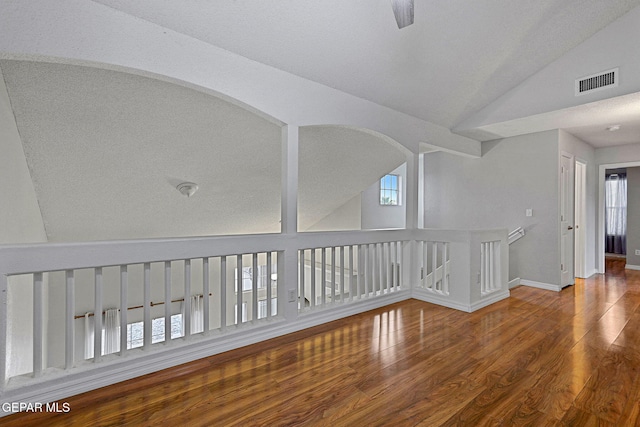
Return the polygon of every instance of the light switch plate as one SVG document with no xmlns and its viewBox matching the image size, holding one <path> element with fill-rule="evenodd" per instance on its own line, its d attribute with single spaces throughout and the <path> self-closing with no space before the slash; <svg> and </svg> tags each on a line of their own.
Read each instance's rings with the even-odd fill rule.
<svg viewBox="0 0 640 427">
<path fill-rule="evenodd" d="M 532 217 L 532 209 L 526 209 L 526 216 L 528 217 Z"/>
<path fill-rule="evenodd" d="M 640 256 L 640 250 L 635 250 L 635 255 Z"/>
</svg>

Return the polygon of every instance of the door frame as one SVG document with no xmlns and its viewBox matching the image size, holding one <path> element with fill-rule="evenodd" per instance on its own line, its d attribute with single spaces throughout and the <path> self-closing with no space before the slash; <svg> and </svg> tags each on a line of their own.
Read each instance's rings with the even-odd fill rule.
<svg viewBox="0 0 640 427">
<path fill-rule="evenodd" d="M 574 236 L 574 276 L 580 278 L 587 278 L 587 199 L 586 201 L 587 193 L 586 189 L 588 164 L 587 161 L 575 157 L 574 167 L 575 173 L 574 188 L 575 186 L 574 197 L 575 204 L 574 219 L 575 229 Z"/>
</svg>

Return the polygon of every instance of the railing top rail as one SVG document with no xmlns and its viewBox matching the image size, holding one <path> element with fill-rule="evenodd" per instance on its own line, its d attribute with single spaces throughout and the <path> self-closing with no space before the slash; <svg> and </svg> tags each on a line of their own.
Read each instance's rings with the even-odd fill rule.
<svg viewBox="0 0 640 427">
<path fill-rule="evenodd" d="M 413 231 L 413 238 L 424 240 L 458 242 L 464 242 L 471 241 L 471 239 L 492 240 L 507 240 L 508 233 L 508 229 L 471 229 L 467 230 L 457 229 L 418 229 Z"/>
<path fill-rule="evenodd" d="M 411 235 L 409 230 L 371 230 L 336 232 L 309 232 L 292 235 L 280 234 L 264 234 L 154 239 L 63 243 L 41 243 L 6 245 L 0 245 L 0 274 L 11 275 L 28 273 L 124 265 L 240 254 L 284 250 L 294 244 L 296 248 L 305 248 L 375 243 L 385 241 L 409 240 Z"/>
<path fill-rule="evenodd" d="M 156 239 L 65 243 L 38 243 L 0 246 L 0 274 L 8 275 L 39 272 L 145 263 L 249 253 L 285 250 L 284 236 L 277 234 L 256 234 L 252 235 L 218 236 L 214 237 L 192 237 L 165 239 Z"/>
<path fill-rule="evenodd" d="M 472 239 L 499 240 L 507 240 L 507 229 L 486 230 L 392 229 L 394 230 L 370 230 L 323 232 L 303 232 L 292 235 L 282 234 L 263 234 L 131 240 L 64 243 L 41 243 L 6 245 L 0 245 L 0 274 L 6 275 L 123 265 L 239 254 L 273 251 L 280 251 L 293 248 L 302 249 L 363 244 L 420 239 L 437 241 L 466 242 Z"/>
</svg>

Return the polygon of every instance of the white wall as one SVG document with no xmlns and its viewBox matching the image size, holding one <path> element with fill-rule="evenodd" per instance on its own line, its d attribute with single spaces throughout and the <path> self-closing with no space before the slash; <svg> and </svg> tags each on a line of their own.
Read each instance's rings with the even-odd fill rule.
<svg viewBox="0 0 640 427">
<path fill-rule="evenodd" d="M 558 131 L 548 131 L 483 143 L 483 156 L 479 159 L 472 159 L 441 152 L 425 154 L 425 228 L 459 228 L 463 229 L 504 228 L 512 230 L 520 226 L 525 228 L 527 235 L 510 246 L 510 256 L 509 277 L 523 279 L 555 285 L 560 285 L 559 242 L 559 207 L 558 166 L 559 160 Z M 533 208 L 533 217 L 525 217 L 526 208 Z"/>
<path fill-rule="evenodd" d="M 640 167 L 631 167 L 627 169 L 627 247 L 626 264 L 634 266 L 640 266 L 640 256 L 635 255 L 635 250 L 640 249 Z"/>
<path fill-rule="evenodd" d="M 560 129 L 559 134 L 559 146 L 560 150 L 571 154 L 578 160 L 586 162 L 587 166 L 586 191 L 586 204 L 587 238 L 586 243 L 587 263 L 586 267 L 587 277 L 596 273 L 597 257 L 596 247 L 597 229 L 598 183 L 598 168 L 595 159 L 595 150 L 592 146 L 564 131 Z"/>
<path fill-rule="evenodd" d="M 24 154 L 21 140 L 16 125 L 3 77 L 0 70 L 0 207 L 0 244 L 13 243 L 46 242 L 47 238 L 34 189 Z M 27 276 L 20 276 L 9 279 L 9 288 L 7 304 L 8 316 L 8 340 L 7 344 L 8 358 L 7 375 L 13 375 L 31 371 L 32 365 L 32 311 L 31 307 L 32 295 L 32 279 Z"/>
<path fill-rule="evenodd" d="M 380 184 L 379 180 L 362 192 L 362 199 L 361 218 L 362 229 L 377 229 L 400 228 L 405 228 L 406 220 L 406 196 L 407 168 L 406 163 L 387 173 L 390 174 L 399 175 L 401 178 L 401 204 L 398 206 L 384 206 L 380 205 Z"/>
<path fill-rule="evenodd" d="M 640 142 L 635 144 L 632 144 L 620 146 L 599 148 L 595 150 L 595 160 L 598 165 L 605 164 L 610 164 L 640 161 Z"/>
<path fill-rule="evenodd" d="M 356 230 L 361 230 L 361 194 L 358 194 L 341 206 L 309 228 L 303 231 L 333 231 Z"/>
</svg>

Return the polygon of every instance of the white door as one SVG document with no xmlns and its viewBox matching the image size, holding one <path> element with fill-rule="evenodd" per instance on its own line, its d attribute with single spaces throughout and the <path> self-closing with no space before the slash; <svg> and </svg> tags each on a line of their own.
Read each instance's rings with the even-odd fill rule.
<svg viewBox="0 0 640 427">
<path fill-rule="evenodd" d="M 560 247 L 561 283 L 562 287 L 575 283 L 574 270 L 574 186 L 573 157 L 563 153 L 561 157 L 560 192 L 560 215 L 561 243 Z"/>
<path fill-rule="evenodd" d="M 587 267 L 586 254 L 586 241 L 587 237 L 586 232 L 586 170 L 587 166 L 586 163 L 581 162 L 576 159 L 575 164 L 575 207 L 574 220 L 575 224 L 574 228 L 575 240 L 575 265 L 574 276 L 582 278 L 586 278 L 587 275 L 586 271 Z"/>
</svg>

